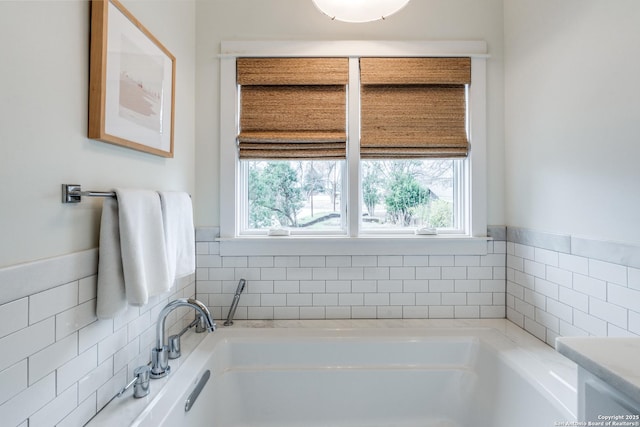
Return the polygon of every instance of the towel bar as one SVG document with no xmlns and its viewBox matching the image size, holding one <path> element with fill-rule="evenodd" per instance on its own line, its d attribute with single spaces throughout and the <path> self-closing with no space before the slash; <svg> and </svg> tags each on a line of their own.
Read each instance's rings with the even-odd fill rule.
<svg viewBox="0 0 640 427">
<path fill-rule="evenodd" d="M 73 203 L 80 203 L 82 200 L 82 196 L 89 197 L 110 197 L 117 198 L 116 191 L 82 191 L 81 185 L 73 184 L 62 184 L 62 204 Z M 191 197 L 190 193 L 188 197 Z"/>
<path fill-rule="evenodd" d="M 62 184 L 62 203 L 77 203 L 81 202 L 82 196 L 91 197 L 116 197 L 116 193 L 112 191 L 82 191 L 81 186 L 76 184 Z"/>
</svg>

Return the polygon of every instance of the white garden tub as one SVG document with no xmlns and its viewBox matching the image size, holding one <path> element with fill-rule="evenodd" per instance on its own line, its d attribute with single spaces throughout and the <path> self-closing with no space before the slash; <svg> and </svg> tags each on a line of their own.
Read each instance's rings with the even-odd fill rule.
<svg viewBox="0 0 640 427">
<path fill-rule="evenodd" d="M 161 391 L 151 398 L 131 425 L 139 426 L 240 427 L 317 427 L 321 426 L 396 427 L 450 427 L 475 426 L 498 427 L 544 427 L 575 420 L 576 406 L 575 383 L 575 366 L 541 342 L 503 321 L 483 322 L 494 327 L 470 327 L 468 322 L 448 322 L 444 328 L 432 321 L 419 328 L 253 328 L 223 328 L 206 337 L 171 376 Z M 207 369 L 212 375 L 189 412 L 185 412 L 185 401 Z M 105 422 L 116 420 L 105 414 Z"/>
</svg>

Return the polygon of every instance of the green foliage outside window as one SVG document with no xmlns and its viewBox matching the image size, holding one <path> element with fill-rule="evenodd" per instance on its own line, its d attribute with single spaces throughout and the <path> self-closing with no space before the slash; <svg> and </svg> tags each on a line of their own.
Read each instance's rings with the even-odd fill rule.
<svg viewBox="0 0 640 427">
<path fill-rule="evenodd" d="M 304 204 L 304 196 L 298 178 L 297 173 L 288 162 L 268 162 L 262 170 L 255 163 L 251 163 L 249 171 L 249 228 L 267 228 L 275 226 L 290 227 L 298 227 L 298 221 L 297 214 Z"/>
<path fill-rule="evenodd" d="M 385 203 L 387 210 L 387 214 L 390 218 L 391 222 L 406 227 L 412 225 L 412 221 L 416 213 L 416 209 L 422 205 L 428 204 L 431 193 L 429 189 L 421 186 L 412 175 L 405 172 L 401 172 L 392 177 L 388 193 L 385 197 Z"/>
<path fill-rule="evenodd" d="M 333 161 L 248 161 L 248 229 L 264 229 L 278 227 L 323 230 L 340 229 L 343 222 L 341 210 L 341 163 Z M 450 228 L 454 227 L 452 185 L 453 164 L 451 160 L 381 160 L 361 162 L 361 190 L 363 228 L 396 228 L 419 227 Z"/>
</svg>

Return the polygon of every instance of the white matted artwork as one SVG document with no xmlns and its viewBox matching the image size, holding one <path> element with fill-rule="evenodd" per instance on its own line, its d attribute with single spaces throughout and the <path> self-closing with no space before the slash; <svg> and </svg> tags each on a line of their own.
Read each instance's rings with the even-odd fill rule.
<svg viewBox="0 0 640 427">
<path fill-rule="evenodd" d="M 155 37 L 116 0 L 92 0 L 89 124 L 88 137 L 166 157 L 173 157 L 173 142 L 175 79 L 175 58 Z"/>
</svg>

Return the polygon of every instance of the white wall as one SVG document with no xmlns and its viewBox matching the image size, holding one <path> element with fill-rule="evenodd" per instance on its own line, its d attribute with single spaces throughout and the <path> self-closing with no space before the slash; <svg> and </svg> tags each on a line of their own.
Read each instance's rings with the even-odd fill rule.
<svg viewBox="0 0 640 427">
<path fill-rule="evenodd" d="M 119 186 L 194 191 L 195 185 L 194 163 L 195 25 L 195 3 L 189 0 L 144 1 L 124 0 L 125 5 L 177 58 L 175 137 L 175 158 L 167 159 L 85 138 L 87 127 L 90 1 L 19 1 L 0 1 L 0 146 L 0 267 L 96 247 L 100 208 L 100 200 L 86 201 L 79 205 L 63 205 L 60 201 L 60 184 L 65 183 L 81 184 L 85 190 L 111 189 Z"/>
<path fill-rule="evenodd" d="M 640 228 L 638 224 L 640 196 L 637 186 L 640 181 L 640 126 L 640 86 L 637 81 L 640 74 L 640 2 L 633 0 L 602 1 L 598 0 L 505 0 L 505 125 L 506 157 L 505 161 L 506 221 L 508 225 L 583 236 L 590 238 L 640 244 Z"/>
<path fill-rule="evenodd" d="M 3 65 L 0 70 L 0 141 L 2 152 L 0 159 L 0 237 L 0 267 L 96 247 L 101 200 L 88 200 L 77 206 L 60 204 L 60 183 L 77 183 L 88 189 L 110 189 L 118 186 L 184 190 L 194 194 L 197 226 L 219 225 L 218 180 L 218 51 L 221 40 L 292 39 L 325 40 L 342 39 L 439 40 L 483 39 L 488 42 L 491 59 L 489 63 L 489 224 L 503 224 L 503 187 L 502 0 L 414 0 L 402 11 L 383 22 L 355 25 L 332 21 L 317 11 L 310 0 L 208 0 L 124 1 L 125 5 L 177 58 L 175 159 L 165 159 L 86 138 L 89 42 L 89 1 L 21 1 L 0 1 L 0 48 Z"/>
<path fill-rule="evenodd" d="M 197 87 L 196 104 L 197 108 L 196 185 L 198 197 L 196 205 L 196 223 L 200 226 L 219 226 L 219 187 L 226 184 L 219 182 L 219 58 L 220 41 L 248 40 L 483 40 L 487 42 L 491 58 L 488 62 L 488 193 L 488 224 L 504 224 L 503 205 L 503 84 L 502 68 L 503 22 L 502 0 L 413 0 L 402 10 L 384 21 L 362 24 L 349 24 L 331 20 L 316 9 L 311 0 L 205 0 L 197 2 Z"/>
<path fill-rule="evenodd" d="M 637 125 L 640 115 L 640 88 L 635 81 L 640 72 L 640 58 L 634 54 L 640 46 L 640 3 L 635 0 L 604 2 L 597 0 L 505 0 L 504 9 L 501 0 L 414 0 L 402 11 L 383 22 L 355 25 L 328 20 L 314 8 L 310 0 L 191 0 L 153 1 L 125 0 L 125 5 L 177 56 L 176 137 L 175 159 L 166 159 L 86 139 L 88 67 L 89 3 L 84 1 L 0 1 L 0 94 L 0 183 L 0 267 L 97 246 L 99 200 L 89 201 L 75 207 L 60 204 L 60 183 L 80 183 L 87 189 L 109 189 L 120 185 L 185 190 L 194 193 L 197 226 L 219 224 L 218 48 L 221 40 L 290 39 L 326 40 L 341 39 L 444 40 L 483 39 L 489 43 L 489 175 L 489 222 L 633 243 L 640 243 L 640 227 L 635 226 L 640 197 L 634 186 L 640 176 Z M 503 40 L 505 55 L 505 82 L 503 94 Z M 503 126 L 507 142 L 504 150 Z M 607 152 L 596 150 L 605 145 Z"/>
</svg>

